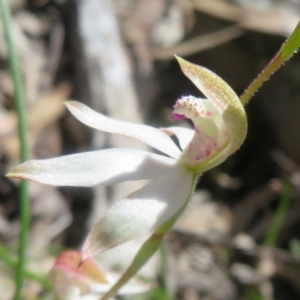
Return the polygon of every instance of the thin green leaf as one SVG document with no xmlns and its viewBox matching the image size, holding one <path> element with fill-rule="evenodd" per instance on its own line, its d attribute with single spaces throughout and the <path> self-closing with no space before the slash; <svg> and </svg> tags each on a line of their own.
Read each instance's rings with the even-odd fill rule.
<svg viewBox="0 0 300 300">
<path fill-rule="evenodd" d="M 44 289 L 48 290 L 52 289 L 51 288 L 50 284 L 47 279 L 40 275 L 33 272 L 29 270 L 25 269 L 24 272 L 24 273 L 26 277 L 35 281 L 42 285 Z M 0 244 L 0 259 L 8 266 L 15 269 L 18 265 L 18 262 L 12 257 L 11 256 L 9 252 Z"/>
<path fill-rule="evenodd" d="M 289 246 L 290 250 L 293 255 L 299 258 L 300 256 L 300 243 L 299 239 L 294 238 L 290 241 Z"/>
<path fill-rule="evenodd" d="M 294 30 L 291 35 L 284 44 L 281 49 L 281 58 L 285 60 L 289 59 L 292 55 L 296 53 L 297 49 L 299 48 L 300 42 L 300 22 L 299 22 Z"/>
<path fill-rule="evenodd" d="M 163 292 L 164 296 L 163 299 L 166 300 L 171 300 L 172 298 L 171 293 L 171 289 L 169 279 L 169 273 L 168 258 L 166 246 L 167 246 L 165 241 L 164 240 L 161 244 L 160 251 L 161 266 L 162 280 L 162 286 L 161 288 L 164 293 Z"/>
<path fill-rule="evenodd" d="M 257 287 L 253 286 L 249 286 L 247 287 L 246 287 L 245 291 L 245 295 L 247 299 L 248 300 L 264 300 L 264 299 L 260 291 Z"/>
<path fill-rule="evenodd" d="M 264 241 L 265 246 L 271 247 L 275 246 L 276 242 L 285 220 L 290 206 L 291 196 L 292 190 L 292 186 L 290 182 L 286 181 L 283 186 L 281 199 L 277 210 L 265 238 L 265 243 Z"/>
<path fill-rule="evenodd" d="M 22 162 L 28 160 L 28 155 L 27 134 L 24 97 L 21 70 L 19 64 L 17 51 L 13 37 L 11 17 L 10 11 L 7 0 L 0 0 L 0 10 L 9 56 L 9 63 L 14 85 L 14 98 L 18 119 L 18 127 L 20 143 L 20 153 Z M 25 273 L 25 264 L 27 243 L 29 227 L 30 213 L 28 183 L 23 181 L 20 186 L 20 210 L 21 214 L 20 219 L 21 224 L 20 227 L 21 228 L 19 242 L 19 257 L 16 278 L 16 287 L 14 300 L 18 300 L 21 299 L 21 294 Z"/>
</svg>

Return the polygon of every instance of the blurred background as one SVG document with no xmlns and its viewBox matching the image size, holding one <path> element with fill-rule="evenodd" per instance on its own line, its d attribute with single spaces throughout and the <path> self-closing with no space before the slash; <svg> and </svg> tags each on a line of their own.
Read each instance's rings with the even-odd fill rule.
<svg viewBox="0 0 300 300">
<path fill-rule="evenodd" d="M 176 125 L 171 116 L 172 106 L 181 95 L 202 95 L 182 73 L 173 55 L 177 54 L 192 62 L 206 67 L 220 76 L 240 95 L 276 53 L 297 24 L 300 14 L 300 0 L 23 0 L 9 0 L 14 22 L 13 30 L 22 66 L 27 110 L 28 134 L 31 158 L 45 158 L 91 150 L 123 146 L 146 147 L 128 140 L 110 136 L 85 127 L 65 110 L 64 101 L 74 99 L 114 118 L 161 127 Z M 246 107 L 249 124 L 248 137 L 240 150 L 220 166 L 205 173 L 200 180 L 193 201 L 166 239 L 165 255 L 156 257 L 142 275 L 157 284 L 156 288 L 143 295 L 125 299 L 169 299 L 198 300 L 292 300 L 300 298 L 300 57 L 298 54 L 267 82 Z M 88 231 L 104 212 L 107 206 L 138 188 L 137 182 L 106 187 L 84 188 L 59 188 L 30 183 L 31 213 L 31 225 L 28 255 L 28 268 L 45 276 L 49 271 L 56 256 L 64 249 L 80 247 Z M 0 168 L 2 176 L 0 182 L 0 244 L 14 254 L 17 248 L 19 227 L 19 182 L 5 178 L 4 174 L 19 162 L 19 146 L 13 97 L 13 86 L 8 65 L 8 54 L 0 22 Z M 137 249 L 138 241 L 124 249 L 102 258 L 102 264 L 111 269 L 116 267 L 124 269 Z M 0 260 L 0 300 L 11 299 L 14 288 L 14 272 Z M 52 299 L 35 280 L 27 279 L 24 292 L 26 299 Z"/>
</svg>

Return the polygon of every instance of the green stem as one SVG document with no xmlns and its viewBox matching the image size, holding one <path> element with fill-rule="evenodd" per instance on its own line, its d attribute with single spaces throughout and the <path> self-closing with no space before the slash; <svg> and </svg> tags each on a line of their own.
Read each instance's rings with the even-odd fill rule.
<svg viewBox="0 0 300 300">
<path fill-rule="evenodd" d="M 299 47 L 300 43 L 300 22 L 299 22 L 291 35 L 282 46 L 276 55 L 266 67 L 258 76 L 249 86 L 240 98 L 242 103 L 246 105 L 249 101 L 263 84 L 267 80 L 289 59 L 292 57 Z"/>
<path fill-rule="evenodd" d="M 272 247 L 275 246 L 278 237 L 287 215 L 290 205 L 292 189 L 292 186 L 290 182 L 286 181 L 283 185 L 282 194 L 279 205 L 271 224 L 265 238 L 264 245 L 268 247 Z"/>
<path fill-rule="evenodd" d="M 42 285 L 43 288 L 47 290 L 50 290 L 51 288 L 50 284 L 47 279 L 40 275 L 33 272 L 29 270 L 25 269 L 24 272 L 26 277 L 35 281 Z M 17 267 L 18 263 L 14 258 L 12 258 L 5 248 L 0 245 L 0 259 L 8 266 L 15 269 Z"/>
<path fill-rule="evenodd" d="M 166 300 L 170 300 L 172 299 L 170 286 L 169 281 L 169 269 L 167 253 L 166 244 L 164 240 L 161 244 L 160 251 L 161 266 L 162 278 L 162 283 L 164 291 L 164 299 Z"/>
<path fill-rule="evenodd" d="M 269 79 L 272 74 L 279 68 L 282 63 L 281 59 L 280 58 L 280 50 L 267 66 L 249 86 L 240 98 L 242 103 L 246 105 L 249 101 L 263 84 L 267 79 Z"/>
<path fill-rule="evenodd" d="M 14 85 L 14 97 L 18 118 L 18 126 L 20 145 L 20 157 L 22 162 L 28 160 L 27 132 L 26 125 L 25 107 L 22 80 L 22 73 L 19 64 L 17 50 L 13 38 L 11 15 L 7 0 L 0 0 L 0 8 L 5 35 L 8 51 L 9 63 Z M 25 272 L 25 261 L 28 235 L 30 215 L 28 186 L 28 182 L 22 181 L 20 187 L 20 218 L 21 226 L 19 241 L 20 243 L 19 247 L 18 268 L 17 266 L 16 283 L 15 300 L 21 299 L 21 295 Z"/>
<path fill-rule="evenodd" d="M 247 288 L 246 286 L 245 294 L 247 299 L 250 300 L 264 300 L 264 299 L 261 293 L 257 287 L 253 286 L 248 286 Z"/>
<path fill-rule="evenodd" d="M 139 270 L 153 255 L 159 248 L 159 247 L 164 236 L 164 234 L 158 234 L 158 235 L 154 233 L 142 246 L 135 257 L 131 265 L 130 266 L 121 277 L 117 282 L 106 294 L 101 297 L 101 300 L 108 300 L 112 298 L 118 293 L 119 289 L 129 281 Z"/>
</svg>

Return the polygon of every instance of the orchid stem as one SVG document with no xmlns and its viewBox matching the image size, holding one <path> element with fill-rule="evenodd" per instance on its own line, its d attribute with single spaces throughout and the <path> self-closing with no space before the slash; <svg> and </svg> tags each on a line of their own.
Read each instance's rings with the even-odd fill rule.
<svg viewBox="0 0 300 300">
<path fill-rule="evenodd" d="M 26 122 L 24 98 L 21 69 L 20 69 L 17 50 L 14 42 L 12 28 L 11 15 L 7 0 L 0 0 L 0 9 L 8 52 L 9 65 L 14 85 L 14 98 L 18 119 L 18 126 L 20 145 L 20 157 L 22 162 L 28 160 L 28 154 Z M 29 204 L 28 182 L 22 181 L 20 185 L 20 221 L 21 223 L 20 228 L 18 263 L 16 277 L 16 288 L 14 298 L 16 300 L 21 299 L 21 295 L 25 272 L 25 262 L 29 224 L 30 215 Z"/>
<path fill-rule="evenodd" d="M 128 282 L 137 272 L 152 256 L 158 249 L 164 236 L 164 234 L 160 234 L 158 235 L 154 233 L 142 246 L 138 252 L 130 266 L 115 285 L 104 295 L 102 296 L 101 300 L 107 300 L 112 298 L 116 295 L 120 288 Z"/>
<path fill-rule="evenodd" d="M 288 60 L 290 59 L 300 46 L 300 22 L 299 22 L 293 32 L 282 46 L 276 55 L 266 67 L 258 76 L 249 86 L 244 93 L 240 97 L 242 104 L 246 105 L 249 101 L 263 84 L 267 80 Z"/>
</svg>

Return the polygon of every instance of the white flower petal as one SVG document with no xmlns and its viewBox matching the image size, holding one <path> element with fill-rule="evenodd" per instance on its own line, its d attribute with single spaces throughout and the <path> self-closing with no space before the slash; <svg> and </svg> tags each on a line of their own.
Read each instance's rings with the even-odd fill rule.
<svg viewBox="0 0 300 300">
<path fill-rule="evenodd" d="M 188 171 L 180 165 L 175 165 L 169 172 L 148 185 L 132 194 L 126 199 L 119 201 L 109 209 L 107 213 L 94 227 L 90 233 L 83 247 L 83 257 L 87 258 L 109 249 L 154 230 L 164 223 L 177 213 L 188 199 L 192 185 L 193 174 Z"/>
<path fill-rule="evenodd" d="M 136 149 L 116 148 L 112 149 L 108 149 L 64 156 L 50 159 L 28 161 L 18 166 L 6 176 L 10 177 L 31 180 L 41 183 L 57 186 L 93 186 L 99 184 L 112 184 L 130 180 L 151 179 L 157 178 L 168 171 L 175 163 L 174 159 Z"/>
<path fill-rule="evenodd" d="M 141 124 L 137 124 L 113 119 L 99 113 L 93 110 L 81 103 L 74 101 L 70 101 L 66 103 L 66 104 L 71 113 L 81 122 L 88 126 L 102 131 L 121 135 L 138 140 L 170 156 L 174 158 L 178 158 L 180 154 L 180 151 L 173 141 L 164 133 L 157 129 L 153 127 Z"/>
<path fill-rule="evenodd" d="M 175 135 L 178 139 L 181 149 L 185 149 L 188 144 L 193 138 L 194 134 L 194 130 L 187 128 L 175 126 L 172 127 L 162 128 L 161 129 L 161 130 L 171 136 L 171 135 Z"/>
</svg>

